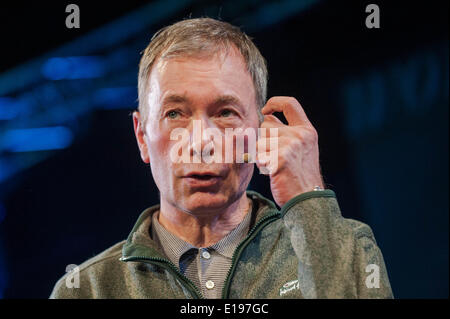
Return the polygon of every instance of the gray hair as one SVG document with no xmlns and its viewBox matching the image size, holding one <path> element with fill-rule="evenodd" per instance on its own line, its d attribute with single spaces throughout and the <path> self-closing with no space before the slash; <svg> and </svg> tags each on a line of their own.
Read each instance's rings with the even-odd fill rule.
<svg viewBox="0 0 450 319">
<path fill-rule="evenodd" d="M 147 104 L 144 98 L 148 85 L 149 76 L 153 65 L 158 58 L 168 58 L 178 56 L 199 56 L 205 54 L 209 55 L 223 51 L 227 52 L 234 45 L 242 55 L 248 70 L 252 78 L 255 90 L 255 97 L 258 108 L 258 114 L 261 120 L 262 115 L 260 110 L 266 102 L 267 90 L 267 83 L 268 75 L 266 62 L 264 58 L 249 36 L 248 36 L 237 27 L 225 22 L 209 18 L 196 18 L 194 19 L 186 19 L 163 28 L 155 33 L 146 49 L 143 52 L 139 66 L 138 84 L 139 110 L 145 122 L 147 114 L 146 110 Z"/>
</svg>

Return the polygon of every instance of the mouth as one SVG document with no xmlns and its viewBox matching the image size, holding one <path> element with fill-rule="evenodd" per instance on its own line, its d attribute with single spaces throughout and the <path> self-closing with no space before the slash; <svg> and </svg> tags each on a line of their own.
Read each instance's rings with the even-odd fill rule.
<svg viewBox="0 0 450 319">
<path fill-rule="evenodd" d="M 183 176 L 183 177 L 186 181 L 191 187 L 208 187 L 213 186 L 219 183 L 222 179 L 223 178 L 219 175 L 211 172 L 193 172 Z"/>
<path fill-rule="evenodd" d="M 219 177 L 219 176 L 208 174 L 193 174 L 186 177 L 191 178 L 202 180 L 208 180 L 214 178 Z"/>
</svg>

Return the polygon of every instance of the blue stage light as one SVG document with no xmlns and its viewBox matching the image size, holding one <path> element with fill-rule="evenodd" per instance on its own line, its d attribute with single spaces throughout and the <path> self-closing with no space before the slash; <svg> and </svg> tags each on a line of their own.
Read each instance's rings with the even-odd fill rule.
<svg viewBox="0 0 450 319">
<path fill-rule="evenodd" d="M 97 107 L 105 109 L 128 108 L 134 108 L 136 103 L 137 95 L 137 88 L 133 86 L 128 87 L 103 88 L 96 91 L 94 95 L 94 102 Z"/>
<path fill-rule="evenodd" d="M 22 113 L 26 113 L 30 108 L 31 107 L 29 103 L 24 99 L 19 99 L 7 97 L 0 97 L 0 120 L 11 120 L 15 118 L 20 114 Z"/>
<path fill-rule="evenodd" d="M 47 60 L 42 67 L 42 73 L 47 79 L 54 80 L 71 79 L 94 78 L 102 76 L 105 72 L 104 64 L 102 58 L 93 56 L 79 56 L 75 57 L 54 57 Z"/>
<path fill-rule="evenodd" d="M 0 138 L 0 148 L 12 152 L 24 152 L 62 149 L 68 147 L 71 143 L 73 139 L 73 134 L 69 128 L 62 126 L 56 126 L 54 127 L 28 128 L 26 129 L 14 129 L 6 131 Z"/>
</svg>

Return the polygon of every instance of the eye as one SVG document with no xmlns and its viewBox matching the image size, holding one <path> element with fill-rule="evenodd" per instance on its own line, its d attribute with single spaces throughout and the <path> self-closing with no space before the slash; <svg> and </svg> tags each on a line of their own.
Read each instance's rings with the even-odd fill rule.
<svg viewBox="0 0 450 319">
<path fill-rule="evenodd" d="M 236 113 L 232 110 L 228 109 L 225 109 L 221 111 L 220 114 L 221 117 L 229 117 L 234 114 Z"/>
<path fill-rule="evenodd" d="M 167 111 L 166 116 L 169 117 L 171 119 L 176 119 L 180 114 L 179 112 L 175 110 L 172 110 L 168 112 Z"/>
</svg>

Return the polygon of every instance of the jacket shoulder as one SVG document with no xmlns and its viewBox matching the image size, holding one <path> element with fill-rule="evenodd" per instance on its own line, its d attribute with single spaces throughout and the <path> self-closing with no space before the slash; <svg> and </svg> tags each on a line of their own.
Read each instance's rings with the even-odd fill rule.
<svg viewBox="0 0 450 319">
<path fill-rule="evenodd" d="M 87 269 L 91 267 L 95 267 L 96 264 L 101 263 L 107 262 L 112 258 L 118 257 L 117 260 L 122 254 L 122 248 L 126 241 L 124 240 L 123 240 L 106 249 L 102 252 L 98 254 L 87 260 L 78 266 L 80 271 L 80 272 Z"/>
<path fill-rule="evenodd" d="M 368 224 L 363 223 L 363 222 L 348 218 L 342 218 L 343 222 L 348 225 L 346 226 L 351 229 L 355 240 L 357 240 L 363 238 L 363 237 L 371 240 L 376 243 L 375 237 L 371 228 Z"/>
<path fill-rule="evenodd" d="M 122 254 L 122 248 L 126 241 L 124 240 L 106 249 L 102 252 L 85 261 L 79 265 L 74 265 L 73 270 L 63 275 L 56 283 L 50 296 L 50 299 L 90 298 L 94 297 L 93 294 L 91 279 L 96 278 L 101 269 L 112 266 L 114 264 L 119 264 L 119 259 Z M 76 276 L 78 276 L 79 279 L 78 286 Z"/>
</svg>

